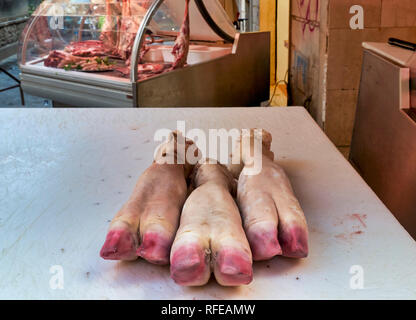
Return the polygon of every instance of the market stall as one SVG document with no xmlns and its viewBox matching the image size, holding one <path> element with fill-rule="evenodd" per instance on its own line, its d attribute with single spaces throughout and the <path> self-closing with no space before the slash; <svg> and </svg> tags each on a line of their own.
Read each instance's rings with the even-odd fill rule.
<svg viewBox="0 0 416 320">
<path fill-rule="evenodd" d="M 88 107 L 175 107 L 179 105 L 186 107 L 244 106 L 255 106 L 269 99 L 269 33 L 238 34 L 219 1 L 208 0 L 127 0 L 123 1 L 109 0 L 81 1 L 68 0 L 64 1 L 44 1 L 34 13 L 22 37 L 20 51 L 20 66 L 22 73 L 22 85 L 25 92 L 51 99 L 58 105 Z"/>
</svg>

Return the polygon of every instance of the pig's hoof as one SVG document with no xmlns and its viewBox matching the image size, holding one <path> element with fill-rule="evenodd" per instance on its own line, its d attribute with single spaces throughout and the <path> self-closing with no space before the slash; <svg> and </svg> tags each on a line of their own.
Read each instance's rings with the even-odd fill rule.
<svg viewBox="0 0 416 320">
<path fill-rule="evenodd" d="M 116 229 L 110 231 L 107 235 L 106 240 L 100 252 L 101 257 L 107 260 L 124 260 L 128 261 L 137 259 L 136 251 L 137 243 L 136 237 L 127 229 Z"/>
<path fill-rule="evenodd" d="M 277 238 L 277 228 L 261 228 L 254 226 L 248 230 L 247 235 L 251 248 L 253 256 L 253 260 L 258 261 L 268 260 L 278 255 L 282 255 L 282 249 Z"/>
<path fill-rule="evenodd" d="M 218 254 L 216 261 L 217 267 L 217 271 L 216 276 L 217 280 L 221 285 L 226 286 L 233 286 L 246 285 L 252 282 L 253 276 L 252 265 L 251 260 L 248 255 L 243 251 L 235 248 L 229 247 L 231 248 L 222 248 Z"/>
<path fill-rule="evenodd" d="M 286 230 L 279 230 L 279 241 L 282 247 L 283 252 L 283 256 L 293 258 L 303 258 L 307 257 L 308 253 L 308 234 L 306 229 L 296 226 Z"/>
<path fill-rule="evenodd" d="M 171 265 L 170 269 L 172 278 L 177 284 L 185 286 L 193 286 L 204 285 L 209 280 L 210 268 L 207 262 L 205 250 L 198 244 L 187 244 L 176 249 L 171 258 Z M 208 278 L 206 277 L 208 272 Z"/>
<path fill-rule="evenodd" d="M 140 246 L 137 250 L 137 255 L 154 264 L 164 265 L 169 264 L 169 256 L 172 242 L 167 239 L 159 234 L 154 232 L 147 232 L 143 237 L 142 242 Z"/>
</svg>

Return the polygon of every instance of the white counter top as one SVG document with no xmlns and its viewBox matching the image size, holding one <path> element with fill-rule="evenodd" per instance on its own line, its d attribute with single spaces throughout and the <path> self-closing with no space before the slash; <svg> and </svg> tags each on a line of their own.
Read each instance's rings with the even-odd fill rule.
<svg viewBox="0 0 416 320">
<path fill-rule="evenodd" d="M 309 299 L 416 298 L 416 243 L 332 144 L 303 108 L 253 108 L 249 109 L 55 109 L 19 110 L 3 109 L 0 114 L 0 299 L 279 299 Z M 221 288 L 214 281 L 202 288 L 181 288 L 170 279 L 168 267 L 153 266 L 142 260 L 128 263 L 102 260 L 98 255 L 111 219 L 129 195 L 138 177 L 151 162 L 156 142 L 152 139 L 156 130 L 162 128 L 176 129 L 176 120 L 186 120 L 187 128 L 241 128 L 262 127 L 272 132 L 274 140 L 272 147 L 280 164 L 286 169 L 305 212 L 310 230 L 310 256 L 302 261 L 278 257 L 268 262 L 254 263 L 254 280 L 251 285 L 237 288 Z M 62 266 L 64 273 L 64 289 L 51 290 L 49 282 L 52 276 L 49 269 L 55 265 Z M 350 267 L 360 265 L 364 272 L 364 288 L 357 290 L 350 289 Z"/>
</svg>

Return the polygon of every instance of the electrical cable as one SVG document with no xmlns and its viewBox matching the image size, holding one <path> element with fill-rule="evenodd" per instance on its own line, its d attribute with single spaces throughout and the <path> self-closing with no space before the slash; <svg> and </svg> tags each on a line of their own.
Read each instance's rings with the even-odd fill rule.
<svg viewBox="0 0 416 320">
<path fill-rule="evenodd" d="M 274 87 L 274 90 L 272 95 L 270 99 L 266 105 L 265 106 L 269 108 L 276 94 L 277 89 L 279 85 L 279 84 L 284 83 L 287 87 L 288 83 L 288 69 L 285 74 L 285 76 L 283 80 L 281 80 L 277 81 Z"/>
</svg>

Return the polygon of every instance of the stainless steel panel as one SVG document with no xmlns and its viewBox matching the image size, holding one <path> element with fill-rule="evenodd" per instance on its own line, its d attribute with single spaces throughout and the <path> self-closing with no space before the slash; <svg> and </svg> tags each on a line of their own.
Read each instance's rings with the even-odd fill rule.
<svg viewBox="0 0 416 320">
<path fill-rule="evenodd" d="M 132 95 L 123 91 L 106 87 L 102 87 L 95 85 L 90 85 L 54 78 L 25 73 L 22 73 L 21 77 L 23 90 L 27 93 L 42 97 L 46 97 L 52 100 L 71 107 L 131 107 L 133 99 Z"/>
<path fill-rule="evenodd" d="M 266 32 L 252 33 L 238 34 L 234 45 L 233 54 L 205 63 L 173 71 L 142 82 L 137 83 L 137 107 L 224 107 L 259 106 L 261 102 L 269 100 L 270 80 L 270 33 Z"/>
<path fill-rule="evenodd" d="M 76 84 L 82 84 L 99 87 L 106 88 L 113 90 L 121 91 L 132 94 L 132 87 L 131 83 L 127 79 L 123 79 L 112 77 L 107 76 L 106 73 L 94 73 L 76 72 L 66 71 L 62 69 L 49 68 L 47 67 L 36 65 L 19 65 L 23 75 L 26 74 L 30 74 L 52 79 L 50 81 L 58 80 L 62 80 Z"/>
<path fill-rule="evenodd" d="M 364 179 L 412 236 L 416 239 L 416 122 L 409 114 L 409 70 L 372 52 L 364 50 L 362 73 L 350 158 Z"/>
</svg>

